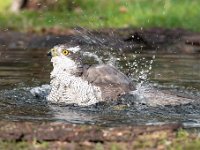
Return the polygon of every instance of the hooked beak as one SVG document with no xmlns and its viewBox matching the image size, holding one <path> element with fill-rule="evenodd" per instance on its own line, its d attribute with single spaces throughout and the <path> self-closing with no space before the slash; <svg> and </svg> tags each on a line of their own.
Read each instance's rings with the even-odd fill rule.
<svg viewBox="0 0 200 150">
<path fill-rule="evenodd" d="M 50 50 L 47 54 L 47 56 L 51 58 L 52 56 L 52 54 Z"/>
</svg>

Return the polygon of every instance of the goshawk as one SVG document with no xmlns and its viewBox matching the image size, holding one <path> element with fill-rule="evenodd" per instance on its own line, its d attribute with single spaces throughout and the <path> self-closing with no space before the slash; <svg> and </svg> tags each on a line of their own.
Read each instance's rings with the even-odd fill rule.
<svg viewBox="0 0 200 150">
<path fill-rule="evenodd" d="M 52 48 L 49 53 L 51 57 L 51 61 L 53 64 L 53 69 L 50 76 L 51 78 L 51 89 L 50 93 L 47 97 L 47 100 L 56 103 L 76 104 L 84 106 L 94 104 L 101 101 L 114 100 L 118 99 L 121 96 L 131 91 L 136 90 L 129 78 L 115 67 L 111 65 L 105 64 L 96 64 L 91 66 L 84 64 L 83 57 L 83 53 L 79 47 L 69 47 L 66 45 L 57 45 Z"/>
</svg>

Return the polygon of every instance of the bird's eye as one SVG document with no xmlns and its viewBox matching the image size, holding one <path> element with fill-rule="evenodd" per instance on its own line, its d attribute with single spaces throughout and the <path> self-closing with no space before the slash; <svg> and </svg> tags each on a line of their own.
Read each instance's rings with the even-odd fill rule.
<svg viewBox="0 0 200 150">
<path fill-rule="evenodd" d="M 69 51 L 65 49 L 61 52 L 65 55 L 65 56 L 69 54 Z"/>
</svg>

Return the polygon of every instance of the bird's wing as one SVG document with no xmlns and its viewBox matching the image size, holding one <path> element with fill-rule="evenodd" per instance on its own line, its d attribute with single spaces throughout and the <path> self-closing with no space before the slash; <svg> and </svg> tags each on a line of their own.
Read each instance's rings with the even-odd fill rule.
<svg viewBox="0 0 200 150">
<path fill-rule="evenodd" d="M 100 85 L 121 86 L 125 86 L 126 88 L 131 87 L 131 82 L 129 78 L 121 72 L 115 68 L 116 67 L 109 65 L 104 65 L 106 64 L 102 65 L 92 66 L 85 70 L 83 74 L 83 78 L 89 82 L 90 83 L 92 83 L 96 85 Z"/>
<path fill-rule="evenodd" d="M 95 66 L 92 66 L 87 69 L 84 69 L 83 74 L 83 79 L 87 80 L 88 82 L 97 86 L 101 88 L 102 94 L 103 99 L 107 100 L 111 99 L 114 100 L 118 98 L 120 96 L 135 89 L 135 88 L 131 83 L 131 82 L 128 77 L 114 67 L 110 65 L 99 65 Z"/>
</svg>

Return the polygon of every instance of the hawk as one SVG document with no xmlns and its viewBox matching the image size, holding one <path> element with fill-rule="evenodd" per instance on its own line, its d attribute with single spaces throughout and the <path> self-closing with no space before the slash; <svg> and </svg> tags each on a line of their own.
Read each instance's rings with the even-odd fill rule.
<svg viewBox="0 0 200 150">
<path fill-rule="evenodd" d="M 51 88 L 50 93 L 47 97 L 48 101 L 55 103 L 76 104 L 81 106 L 85 106 L 97 103 L 102 101 L 117 100 L 121 96 L 135 90 L 134 86 L 129 78 L 115 67 L 111 65 L 107 64 L 99 64 L 89 65 L 84 63 L 84 53 L 79 46 L 74 47 L 70 47 L 64 44 L 58 45 L 53 47 L 48 54 L 51 58 L 51 62 L 53 63 L 53 69 L 50 75 L 51 80 L 50 82 Z"/>
</svg>

